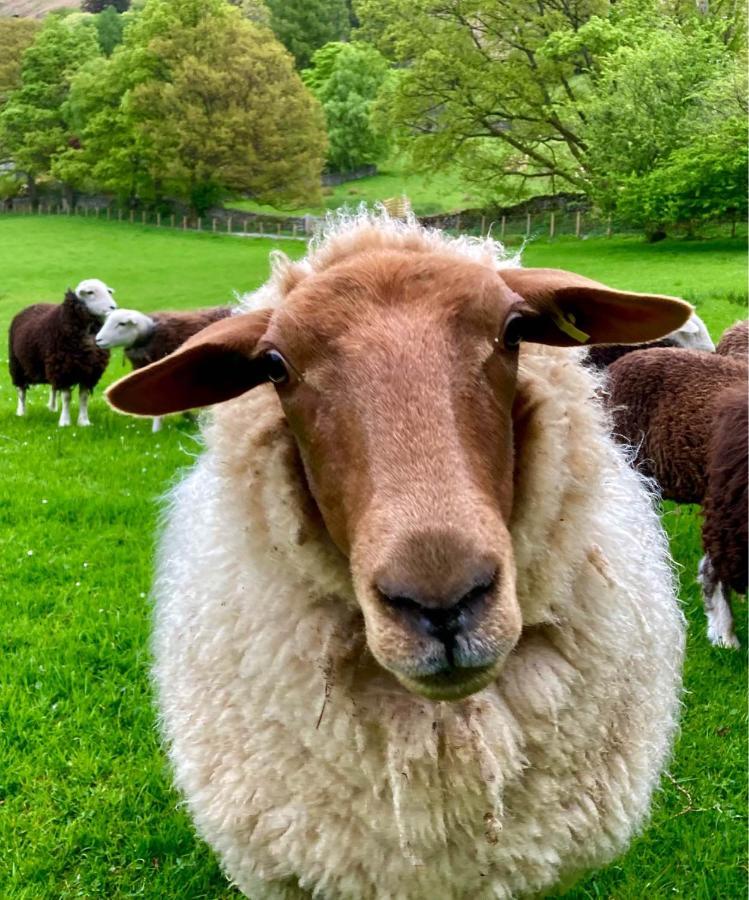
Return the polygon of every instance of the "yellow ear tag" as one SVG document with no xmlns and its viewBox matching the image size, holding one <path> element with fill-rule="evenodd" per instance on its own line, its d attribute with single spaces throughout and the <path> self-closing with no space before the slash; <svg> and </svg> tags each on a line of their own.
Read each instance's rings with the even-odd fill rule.
<svg viewBox="0 0 749 900">
<path fill-rule="evenodd" d="M 564 314 L 558 310 L 553 310 L 552 315 L 553 321 L 558 328 L 573 339 L 580 343 L 584 343 L 589 340 L 590 335 L 575 327 L 575 316 L 571 313 Z"/>
</svg>

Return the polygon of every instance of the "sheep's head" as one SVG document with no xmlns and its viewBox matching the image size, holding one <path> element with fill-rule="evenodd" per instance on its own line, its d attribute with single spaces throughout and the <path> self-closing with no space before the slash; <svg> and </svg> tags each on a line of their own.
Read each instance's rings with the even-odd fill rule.
<svg viewBox="0 0 749 900">
<path fill-rule="evenodd" d="M 103 320 L 112 311 L 118 307 L 113 297 L 114 290 L 98 279 L 85 279 L 79 283 L 74 292 L 76 297 L 82 302 L 90 313 L 95 317 Z"/>
<path fill-rule="evenodd" d="M 296 283 L 280 308 L 238 315 L 206 328 L 170 357 L 127 376 L 108 390 L 109 401 L 118 409 L 142 415 L 157 415 L 223 401 L 268 380 L 273 383 L 298 447 L 309 487 L 333 541 L 349 559 L 356 597 L 364 615 L 368 644 L 375 658 L 410 690 L 434 699 L 457 699 L 481 689 L 493 679 L 519 638 L 523 622 L 516 598 L 513 550 L 508 528 L 513 502 L 513 408 L 521 340 L 570 346 L 587 339 L 610 342 L 652 340 L 678 327 L 692 311 L 683 301 L 615 291 L 578 276 L 555 270 L 496 269 L 460 256 L 384 249 L 352 256 Z"/>
<path fill-rule="evenodd" d="M 154 325 L 153 319 L 139 311 L 119 308 L 111 312 L 105 320 L 95 339 L 97 346 L 108 349 L 120 346 L 127 348 L 131 347 L 139 340 L 145 339 L 153 329 Z"/>
</svg>

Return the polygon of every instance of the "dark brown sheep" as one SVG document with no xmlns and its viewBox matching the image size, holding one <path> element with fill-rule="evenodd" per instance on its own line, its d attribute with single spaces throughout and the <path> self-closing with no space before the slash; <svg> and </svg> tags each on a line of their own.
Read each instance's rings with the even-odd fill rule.
<svg viewBox="0 0 749 900">
<path fill-rule="evenodd" d="M 745 320 L 736 323 L 724 332 L 716 348 L 716 353 L 726 356 L 731 356 L 739 358 L 749 362 L 749 321 Z"/>
<path fill-rule="evenodd" d="M 70 405 L 71 391 L 76 385 L 80 387 L 78 425 L 90 425 L 87 408 L 88 396 L 99 381 L 108 363 L 110 353 L 96 345 L 94 338 L 104 316 L 116 307 L 109 288 L 97 279 L 88 279 L 78 285 L 75 291 L 69 289 L 62 304 L 39 303 L 25 308 L 13 318 L 9 332 L 9 368 L 12 381 L 18 392 L 18 416 L 25 415 L 27 388 L 35 384 L 49 384 L 51 388 L 50 408 L 54 409 L 57 391 L 61 392 L 62 406 L 59 426 L 70 425 Z"/>
<path fill-rule="evenodd" d="M 748 367 L 742 359 L 679 349 L 657 349 L 630 353 L 609 367 L 608 389 L 615 434 L 636 448 L 638 468 L 657 480 L 664 498 L 680 502 L 703 504 L 703 539 L 706 555 L 700 565 L 710 641 L 721 646 L 737 646 L 730 607 L 721 590 L 746 590 L 747 527 L 747 436 L 746 432 Z M 743 578 L 738 575 L 743 557 Z"/>
</svg>

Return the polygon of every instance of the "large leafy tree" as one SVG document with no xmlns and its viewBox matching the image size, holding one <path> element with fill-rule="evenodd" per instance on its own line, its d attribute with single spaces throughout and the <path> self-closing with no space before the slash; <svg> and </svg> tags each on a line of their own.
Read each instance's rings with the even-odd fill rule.
<svg viewBox="0 0 749 900">
<path fill-rule="evenodd" d="M 0 108 L 5 102 L 10 92 L 21 86 L 21 62 L 23 54 L 33 42 L 40 25 L 38 21 L 31 19 L 1 17 L 0 22 Z"/>
<path fill-rule="evenodd" d="M 694 5 L 672 0 L 670 16 L 659 0 L 572 0 L 388 0 L 358 0 L 356 5 L 363 31 L 403 68 L 382 112 L 395 127 L 419 167 L 432 169 L 454 159 L 463 164 L 467 177 L 486 186 L 502 186 L 508 177 L 551 180 L 554 186 L 590 190 L 598 161 L 592 152 L 589 125 L 590 106 L 600 94 L 610 94 L 607 60 L 622 47 L 649 46 L 661 32 L 711 31 L 725 53 L 732 53 L 742 29 L 736 26 L 743 13 L 730 1 L 699 11 Z M 652 81 L 669 76 L 659 71 L 657 51 L 650 59 Z M 673 92 L 681 97 L 682 76 Z"/>
<path fill-rule="evenodd" d="M 293 55 L 299 68 L 309 67 L 313 52 L 330 42 L 345 40 L 348 36 L 351 26 L 349 9 L 345 0 L 266 0 L 271 16 L 271 27 L 278 38 Z"/>
<path fill-rule="evenodd" d="M 201 213 L 227 191 L 245 191 L 263 200 L 296 202 L 317 195 L 326 142 L 321 109 L 294 71 L 291 59 L 269 30 L 244 19 L 240 11 L 223 0 L 149 0 L 126 31 L 125 38 L 109 62 L 87 66 L 77 77 L 70 103 L 72 117 L 81 123 L 81 150 L 72 148 L 58 158 L 57 171 L 63 178 L 92 179 L 133 200 L 155 200 L 174 196 Z"/>
<path fill-rule="evenodd" d="M 36 204 L 36 185 L 38 177 L 49 172 L 52 159 L 75 139 L 65 112 L 72 78 L 83 61 L 94 59 L 100 54 L 95 30 L 90 23 L 50 15 L 45 21 L 34 42 L 23 55 L 21 67 L 21 86 L 10 94 L 0 114 L 0 156 L 12 161 L 17 171 L 25 176 L 30 198 Z"/>
<path fill-rule="evenodd" d="M 372 106 L 391 72 L 388 62 L 375 48 L 362 42 L 345 43 L 333 42 L 315 52 L 312 58 L 312 67 L 302 72 L 302 78 L 321 103 L 326 117 L 329 142 L 328 167 L 335 171 L 348 171 L 364 165 L 376 163 L 386 154 L 388 143 L 384 130 L 376 130 L 372 123 Z"/>
</svg>

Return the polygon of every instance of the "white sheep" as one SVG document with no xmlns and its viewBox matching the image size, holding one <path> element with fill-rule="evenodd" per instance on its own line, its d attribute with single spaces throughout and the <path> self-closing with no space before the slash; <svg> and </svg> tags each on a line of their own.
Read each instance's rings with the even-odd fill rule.
<svg viewBox="0 0 749 900">
<path fill-rule="evenodd" d="M 232 307 L 223 306 L 211 308 L 187 311 L 165 312 L 154 312 L 150 316 L 136 310 L 119 308 L 108 316 L 95 338 L 97 346 L 108 350 L 120 346 L 125 348 L 124 352 L 134 369 L 140 368 L 164 357 L 178 348 L 190 337 L 208 325 L 230 315 Z M 158 432 L 161 427 L 161 417 L 154 417 L 151 431 Z"/>
<path fill-rule="evenodd" d="M 677 327 L 690 312 L 680 301 L 619 292 L 566 272 L 513 268 L 494 241 L 453 240 L 415 224 L 362 215 L 333 221 L 302 263 L 280 260 L 260 296 L 273 308 L 243 313 L 209 327 L 168 358 L 121 379 L 107 394 L 115 408 L 150 416 L 238 397 L 216 408 L 205 431 L 206 451 L 172 495 L 158 558 L 154 652 L 158 705 L 176 776 L 200 832 L 217 853 L 228 876 L 251 898 L 506 898 L 544 891 L 619 854 L 643 823 L 670 749 L 678 711 L 684 626 L 675 595 L 666 542 L 646 487 L 614 444 L 596 394 L 600 381 L 559 348 L 583 340 L 650 340 Z"/>
<path fill-rule="evenodd" d="M 70 406 L 72 387 L 79 385 L 79 411 L 77 423 L 80 427 L 91 425 L 88 414 L 88 398 L 106 368 L 110 354 L 94 344 L 94 335 L 107 314 L 116 308 L 112 289 L 98 279 L 87 279 L 80 282 L 74 291 L 68 289 L 62 304 L 39 303 L 25 308 L 12 319 L 9 334 L 9 367 L 12 381 L 18 392 L 17 416 L 25 416 L 27 388 L 34 384 L 50 384 L 49 410 L 56 411 L 58 391 L 63 398 L 59 426 L 71 425 Z"/>
</svg>

